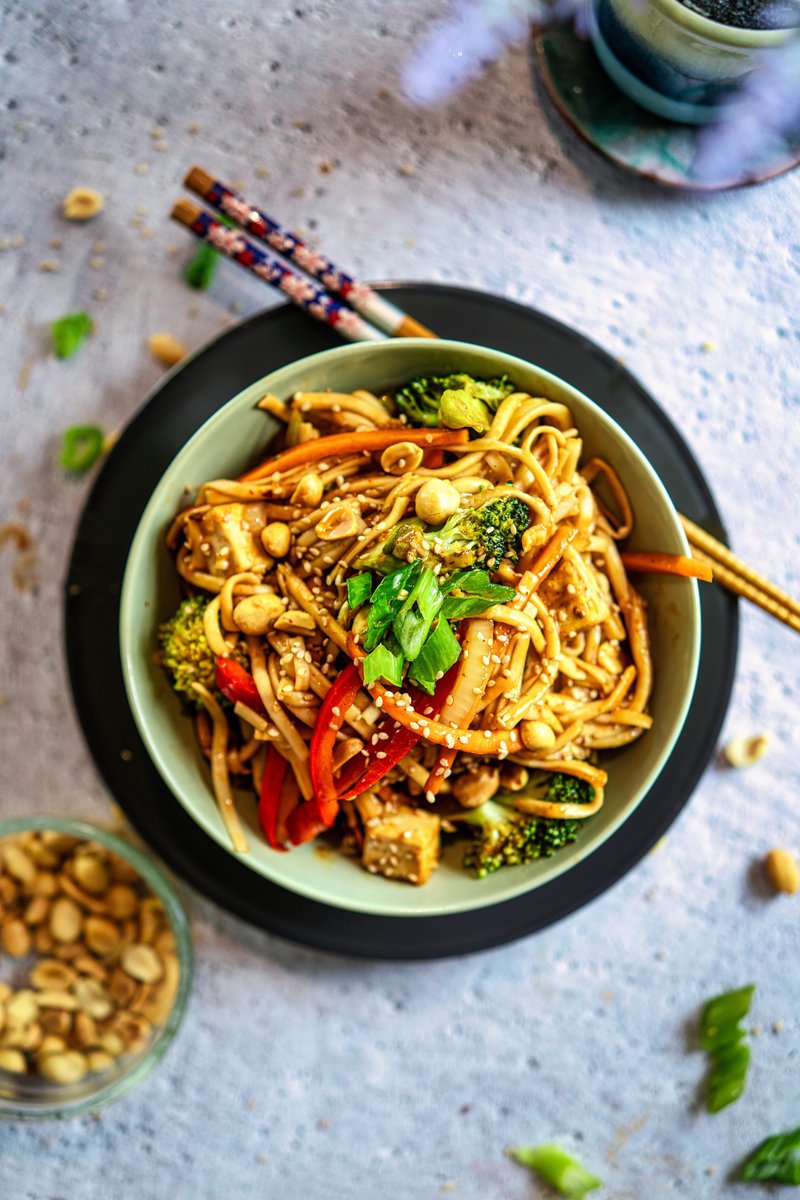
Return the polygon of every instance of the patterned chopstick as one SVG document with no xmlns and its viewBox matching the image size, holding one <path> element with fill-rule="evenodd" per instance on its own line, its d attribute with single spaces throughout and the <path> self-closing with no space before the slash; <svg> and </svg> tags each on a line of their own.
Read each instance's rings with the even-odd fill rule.
<svg viewBox="0 0 800 1200">
<path fill-rule="evenodd" d="M 172 218 L 190 229 L 196 236 L 263 280 L 284 292 L 291 301 L 312 317 L 329 325 L 345 339 L 353 342 L 383 340 L 387 337 L 385 333 L 371 325 L 349 307 L 259 246 L 239 230 L 226 226 L 189 200 L 179 199 L 171 211 Z"/>
<path fill-rule="evenodd" d="M 215 179 L 201 167 L 195 165 L 186 175 L 184 185 L 247 231 L 265 242 L 285 258 L 290 260 L 321 282 L 329 293 L 339 297 L 371 323 L 392 337 L 436 336 L 432 332 L 368 286 L 342 271 L 328 259 L 314 250 L 297 235 L 281 227 L 276 221 L 221 181 Z"/>
</svg>

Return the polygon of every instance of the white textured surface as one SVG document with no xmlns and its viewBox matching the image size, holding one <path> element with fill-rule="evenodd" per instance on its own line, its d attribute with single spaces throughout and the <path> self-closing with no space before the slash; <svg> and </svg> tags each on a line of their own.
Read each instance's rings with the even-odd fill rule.
<svg viewBox="0 0 800 1200">
<path fill-rule="evenodd" d="M 397 71 L 437 4 L 277 0 L 196 6 L 186 0 L 40 4 L 2 3 L 0 238 L 25 237 L 25 246 L 0 253 L 2 356 L 0 520 L 14 519 L 21 500 L 39 549 L 41 587 L 23 595 L 12 586 L 13 548 L 0 547 L 1 688 L 11 700 L 0 712 L 3 815 L 54 809 L 103 820 L 108 804 L 72 716 L 61 650 L 60 587 L 74 525 L 88 486 L 64 479 L 54 460 L 60 430 L 79 419 L 122 424 L 160 373 L 143 348 L 147 333 L 167 328 L 193 347 L 266 300 L 263 291 L 234 268 L 222 272 L 211 294 L 194 297 L 179 280 L 186 241 L 164 218 L 185 167 L 194 159 L 237 179 L 365 277 L 446 279 L 484 287 L 542 307 L 624 358 L 681 427 L 708 474 L 739 552 L 799 594 L 798 409 L 800 402 L 800 172 L 747 192 L 704 198 L 668 195 L 618 173 L 577 142 L 540 103 L 522 48 L 435 113 L 408 110 L 397 97 Z M 4 1200 L 159 1200 L 251 1195 L 332 1200 L 435 1197 L 450 1182 L 457 1197 L 519 1199 L 540 1193 L 502 1151 L 507 1144 L 562 1139 L 604 1177 L 609 1199 L 651 1200 L 677 1192 L 696 1200 L 736 1193 L 727 1173 L 762 1135 L 797 1124 L 796 1065 L 800 1042 L 797 900 L 769 898 L 754 863 L 771 844 L 798 845 L 797 688 L 800 640 L 752 608 L 743 610 L 740 666 L 726 733 L 771 732 L 770 754 L 747 774 L 711 769 L 663 848 L 592 906 L 542 935 L 473 958 L 422 965 L 353 964 L 288 946 L 196 901 L 197 982 L 185 1028 L 160 1069 L 135 1093 L 101 1115 L 62 1125 L 0 1127 L 0 1193 Z M 689 1049 L 688 1023 L 709 993 L 752 979 L 759 984 L 753 1019 L 762 1026 L 745 1100 L 715 1118 L 696 1107 L 704 1060 Z M 73 308 L 90 307 L 99 328 L 87 349 L 69 364 L 48 357 L 45 323 Z M 75 183 L 99 187 L 108 199 L 103 218 L 80 228 L 61 221 L 58 202 Z M 164 126 L 166 151 L 156 151 L 152 126 Z M 56 275 L 35 270 L 47 258 L 60 261 Z"/>
</svg>

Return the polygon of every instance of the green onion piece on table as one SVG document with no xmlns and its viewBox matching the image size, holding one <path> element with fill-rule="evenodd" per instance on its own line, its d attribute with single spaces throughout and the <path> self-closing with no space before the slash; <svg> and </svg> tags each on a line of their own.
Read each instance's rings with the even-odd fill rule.
<svg viewBox="0 0 800 1200">
<path fill-rule="evenodd" d="M 710 1052 L 736 1041 L 742 1036 L 742 1031 L 737 1028 L 738 1022 L 748 1014 L 756 985 L 748 985 L 741 988 L 724 993 L 709 1000 L 703 1008 L 700 1027 L 700 1043 L 702 1048 Z"/>
<path fill-rule="evenodd" d="M 512 1156 L 517 1162 L 533 1171 L 569 1200 L 582 1200 L 589 1192 L 602 1186 L 602 1181 L 590 1173 L 575 1159 L 555 1144 L 547 1144 L 537 1147 L 529 1147 L 516 1148 L 511 1151 Z"/>
<path fill-rule="evenodd" d="M 748 1182 L 765 1182 L 772 1181 L 800 1187 L 800 1127 L 785 1133 L 771 1136 L 764 1141 L 744 1164 L 741 1175 L 742 1180 Z"/>
<path fill-rule="evenodd" d="M 372 576 L 368 573 L 363 573 L 350 577 L 347 581 L 347 589 L 348 605 L 353 612 L 369 599 L 372 591 Z"/>
<path fill-rule="evenodd" d="M 742 1043 L 746 1032 L 738 1022 L 748 1014 L 756 985 L 748 985 L 711 998 L 703 1007 L 700 1024 L 700 1044 L 710 1055 L 712 1066 L 708 1081 L 707 1110 L 714 1114 L 739 1099 L 744 1090 L 750 1058 L 750 1048 Z"/>
<path fill-rule="evenodd" d="M 750 1059 L 750 1047 L 744 1044 L 730 1045 L 714 1055 L 714 1064 L 708 1080 L 707 1093 L 707 1110 L 714 1114 L 740 1098 L 744 1090 Z"/>
<path fill-rule="evenodd" d="M 88 336 L 93 330 L 94 324 L 90 315 L 85 310 L 68 314 L 51 323 L 50 328 L 51 339 L 55 353 L 59 358 L 65 359 L 74 355 Z"/>
<path fill-rule="evenodd" d="M 185 280 L 190 287 L 196 290 L 207 290 L 211 285 L 220 257 L 219 251 L 207 243 L 202 243 L 185 268 L 184 275 Z"/>
<path fill-rule="evenodd" d="M 102 456 L 104 445 L 104 433 L 99 427 L 91 425 L 73 426 L 64 432 L 59 462 L 68 471 L 79 473 L 85 472 Z"/>
</svg>

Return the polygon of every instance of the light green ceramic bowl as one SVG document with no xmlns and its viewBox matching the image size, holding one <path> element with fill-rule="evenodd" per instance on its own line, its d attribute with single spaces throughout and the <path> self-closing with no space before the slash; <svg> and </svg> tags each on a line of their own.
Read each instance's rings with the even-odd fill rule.
<svg viewBox="0 0 800 1200">
<path fill-rule="evenodd" d="M 637 520 L 630 546 L 686 554 L 689 550 L 675 511 L 657 475 L 629 437 L 591 400 L 553 375 L 511 355 L 458 342 L 423 338 L 346 346 L 314 355 L 272 373 L 227 402 L 189 441 L 168 468 L 147 505 L 132 544 L 123 581 L 120 631 L 123 668 L 130 704 L 143 740 L 170 790 L 198 824 L 226 850 L 230 845 L 214 799 L 206 762 L 198 750 L 191 725 L 154 658 L 156 624 L 174 611 L 180 598 L 179 581 L 163 538 L 176 511 L 186 503 L 187 491 L 210 479 L 237 476 L 261 457 L 277 424 L 254 404 L 268 390 L 283 398 L 298 390 L 349 391 L 361 387 L 380 393 L 417 375 L 466 371 L 482 378 L 505 372 L 520 389 L 568 404 L 583 437 L 585 458 L 600 454 L 614 465 L 631 497 Z M 461 847 L 450 849 L 427 886 L 416 888 L 365 873 L 354 859 L 308 845 L 281 855 L 269 850 L 258 829 L 254 799 L 242 795 L 240 806 L 251 848 L 241 861 L 282 887 L 341 908 L 390 916 L 421 916 L 462 912 L 500 902 L 534 889 L 566 871 L 597 849 L 637 807 L 665 764 L 683 725 L 694 687 L 700 640 L 699 605 L 695 581 L 653 575 L 640 583 L 648 602 L 655 668 L 654 728 L 630 746 L 605 758 L 609 779 L 604 807 L 590 821 L 578 842 L 548 860 L 501 871 L 480 882 L 460 869 Z"/>
</svg>

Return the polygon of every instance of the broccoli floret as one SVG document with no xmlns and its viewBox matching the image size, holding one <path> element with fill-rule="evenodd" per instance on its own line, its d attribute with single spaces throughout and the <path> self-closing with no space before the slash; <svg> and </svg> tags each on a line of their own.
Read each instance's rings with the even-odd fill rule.
<svg viewBox="0 0 800 1200">
<path fill-rule="evenodd" d="M 412 425 L 434 427 L 451 423 L 441 420 L 441 401 L 445 392 L 461 394 L 462 399 L 470 398 L 477 402 L 480 409 L 495 412 L 501 401 L 515 389 L 505 376 L 488 380 L 477 380 L 464 373 L 444 376 L 437 376 L 415 379 L 395 393 L 394 398 L 398 408 Z M 471 425 L 473 420 L 466 420 L 463 425 Z M 452 411 L 456 411 L 455 404 Z"/>
<path fill-rule="evenodd" d="M 515 560 L 521 551 L 522 535 L 529 525 L 530 513 L 528 506 L 518 498 L 513 496 L 492 501 L 478 508 L 459 510 L 439 529 L 425 534 L 435 557 L 441 561 L 445 571 L 472 566 L 496 567 L 504 557 Z"/>
<path fill-rule="evenodd" d="M 507 805 L 503 797 L 498 796 L 474 809 L 459 814 L 453 819 L 472 826 L 473 841 L 463 860 L 464 867 L 475 871 L 478 878 L 482 878 L 502 867 L 516 865 L 549 857 L 578 839 L 583 821 L 574 819 L 559 819 L 539 818 L 522 813 Z M 587 782 L 558 772 L 550 777 L 543 798 L 551 802 L 586 804 L 594 798 L 594 789 Z M 513 803 L 513 797 L 508 796 L 508 804 Z"/>
<path fill-rule="evenodd" d="M 459 510 L 438 529 L 431 528 L 417 518 L 401 522 L 383 543 L 371 549 L 356 561 L 357 569 L 387 574 L 418 558 L 431 565 L 441 563 L 440 578 L 443 579 L 457 569 L 468 567 L 496 568 L 504 557 L 515 560 L 521 551 L 522 536 L 530 521 L 528 505 L 514 496 L 501 498 L 474 509 Z"/>
<path fill-rule="evenodd" d="M 502 867 L 518 865 L 551 856 L 560 849 L 577 840 L 581 823 L 577 820 L 543 819 L 520 813 L 496 800 L 488 800 L 478 807 L 458 815 L 457 820 L 473 827 L 473 841 L 463 860 L 464 867 L 475 871 L 478 878 L 483 878 Z"/>
<path fill-rule="evenodd" d="M 544 797 L 547 801 L 566 804 L 588 804 L 594 799 L 594 789 L 591 784 L 586 781 L 573 776 L 561 773 L 551 775 Z"/>
<path fill-rule="evenodd" d="M 158 627 L 158 640 L 161 662 L 170 677 L 173 689 L 191 703 L 200 704 L 199 699 L 192 690 L 192 683 L 201 683 L 221 699 L 215 684 L 215 657 L 210 648 L 203 629 L 203 615 L 210 598 L 199 593 L 184 600 L 172 616 Z M 234 649 L 231 656 L 240 657 Z"/>
</svg>

